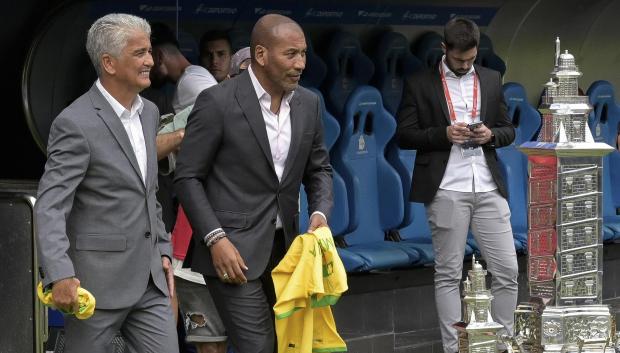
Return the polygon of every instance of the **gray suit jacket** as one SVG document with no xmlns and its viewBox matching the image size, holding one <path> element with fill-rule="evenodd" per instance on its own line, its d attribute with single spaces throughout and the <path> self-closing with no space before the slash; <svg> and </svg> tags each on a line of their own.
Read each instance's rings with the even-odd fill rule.
<svg viewBox="0 0 620 353">
<path fill-rule="evenodd" d="M 283 225 L 287 247 L 298 233 L 298 195 L 302 180 L 308 195 L 310 212 L 321 211 L 328 217 L 332 206 L 332 171 L 324 144 L 319 97 L 301 86 L 296 90 L 290 103 L 291 139 L 289 150 L 281 182 L 275 172 L 263 116 L 248 71 L 240 75 L 203 91 L 197 99 L 187 125 L 185 135 L 177 161 L 175 176 L 175 189 L 193 228 L 196 245 L 194 249 L 192 267 L 196 271 L 212 276 L 216 275 L 208 248 L 203 243 L 204 236 L 216 228 L 223 228 L 230 240 L 237 248 L 249 269 L 246 273 L 248 280 L 257 279 L 266 268 L 271 253 L 278 212 Z"/>
<path fill-rule="evenodd" d="M 35 217 L 39 256 L 44 285 L 75 275 L 81 282 L 81 286 L 92 292 L 96 299 L 98 308 L 111 309 L 129 307 L 145 293 L 150 275 L 158 288 L 167 296 L 168 292 L 160 256 L 171 254 L 170 242 L 161 219 L 161 209 L 155 195 L 157 188 L 157 167 L 155 142 L 159 113 L 154 104 L 145 99 L 141 119 L 147 151 L 147 171 L 146 186 L 141 177 L 138 163 L 123 124 L 94 84 L 90 90 L 61 112 L 52 124 L 48 144 L 48 159 L 39 186 L 38 197 L 35 207 Z"/>
</svg>

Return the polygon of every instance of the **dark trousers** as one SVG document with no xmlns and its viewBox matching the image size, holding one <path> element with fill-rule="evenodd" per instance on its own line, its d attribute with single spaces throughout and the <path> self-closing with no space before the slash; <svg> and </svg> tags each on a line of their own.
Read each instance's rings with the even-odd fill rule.
<svg viewBox="0 0 620 353">
<path fill-rule="evenodd" d="M 249 281 L 243 285 L 226 284 L 216 277 L 205 276 L 205 280 L 226 330 L 229 342 L 236 353 L 272 353 L 276 351 L 273 307 L 276 300 L 274 287 L 271 275 L 272 270 L 284 256 L 285 252 L 284 233 L 278 229 L 275 234 L 273 247 L 268 265 L 262 275 L 257 279 Z"/>
</svg>

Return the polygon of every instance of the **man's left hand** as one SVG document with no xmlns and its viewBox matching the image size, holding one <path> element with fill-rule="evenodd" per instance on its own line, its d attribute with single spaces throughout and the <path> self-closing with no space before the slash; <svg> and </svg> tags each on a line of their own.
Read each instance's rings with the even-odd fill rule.
<svg viewBox="0 0 620 353">
<path fill-rule="evenodd" d="M 169 290 L 169 296 L 172 298 L 174 295 L 175 291 L 174 278 L 174 274 L 172 266 L 170 260 L 167 256 L 162 256 L 162 265 L 166 278 L 167 285 Z"/>
<path fill-rule="evenodd" d="M 311 216 L 310 221 L 309 227 L 306 233 L 310 233 L 320 227 L 328 227 L 326 218 L 325 217 L 318 213 L 316 213 Z"/>
<path fill-rule="evenodd" d="M 485 144 L 490 141 L 492 135 L 492 131 L 485 125 L 484 124 L 480 124 L 480 126 L 473 130 L 473 135 L 470 139 L 476 143 L 476 144 L 481 145 Z"/>
</svg>

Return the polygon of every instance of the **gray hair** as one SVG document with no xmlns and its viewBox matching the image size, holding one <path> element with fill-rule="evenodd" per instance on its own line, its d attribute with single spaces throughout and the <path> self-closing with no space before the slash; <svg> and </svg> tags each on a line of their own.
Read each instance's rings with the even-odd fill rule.
<svg viewBox="0 0 620 353">
<path fill-rule="evenodd" d="M 121 52 L 126 45 L 129 38 L 135 31 L 138 31 L 147 34 L 150 38 L 151 30 L 149 23 L 145 19 L 132 15 L 126 14 L 113 13 L 104 16 L 96 20 L 89 29 L 87 36 L 86 49 L 98 76 L 100 76 L 102 69 L 100 60 L 104 53 L 116 57 L 120 56 Z"/>
</svg>

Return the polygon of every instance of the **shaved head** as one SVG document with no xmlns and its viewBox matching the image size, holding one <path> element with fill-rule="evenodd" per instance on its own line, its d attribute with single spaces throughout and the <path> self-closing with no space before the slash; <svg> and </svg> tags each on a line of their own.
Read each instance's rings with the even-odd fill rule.
<svg viewBox="0 0 620 353">
<path fill-rule="evenodd" d="M 284 93 L 296 89 L 302 72 L 305 67 L 307 44 L 302 28 L 293 20 L 285 16 L 274 14 L 269 14 L 260 18 L 253 28 L 251 36 L 251 70 L 265 89 L 271 96 L 276 95 L 280 96 Z"/>
<path fill-rule="evenodd" d="M 252 29 L 250 44 L 251 48 L 251 56 L 254 60 L 256 46 L 259 45 L 269 48 L 273 46 L 276 42 L 282 38 L 283 32 L 293 31 L 297 31 L 303 34 L 303 31 L 297 22 L 288 17 L 277 14 L 268 14 L 260 18 Z"/>
</svg>

